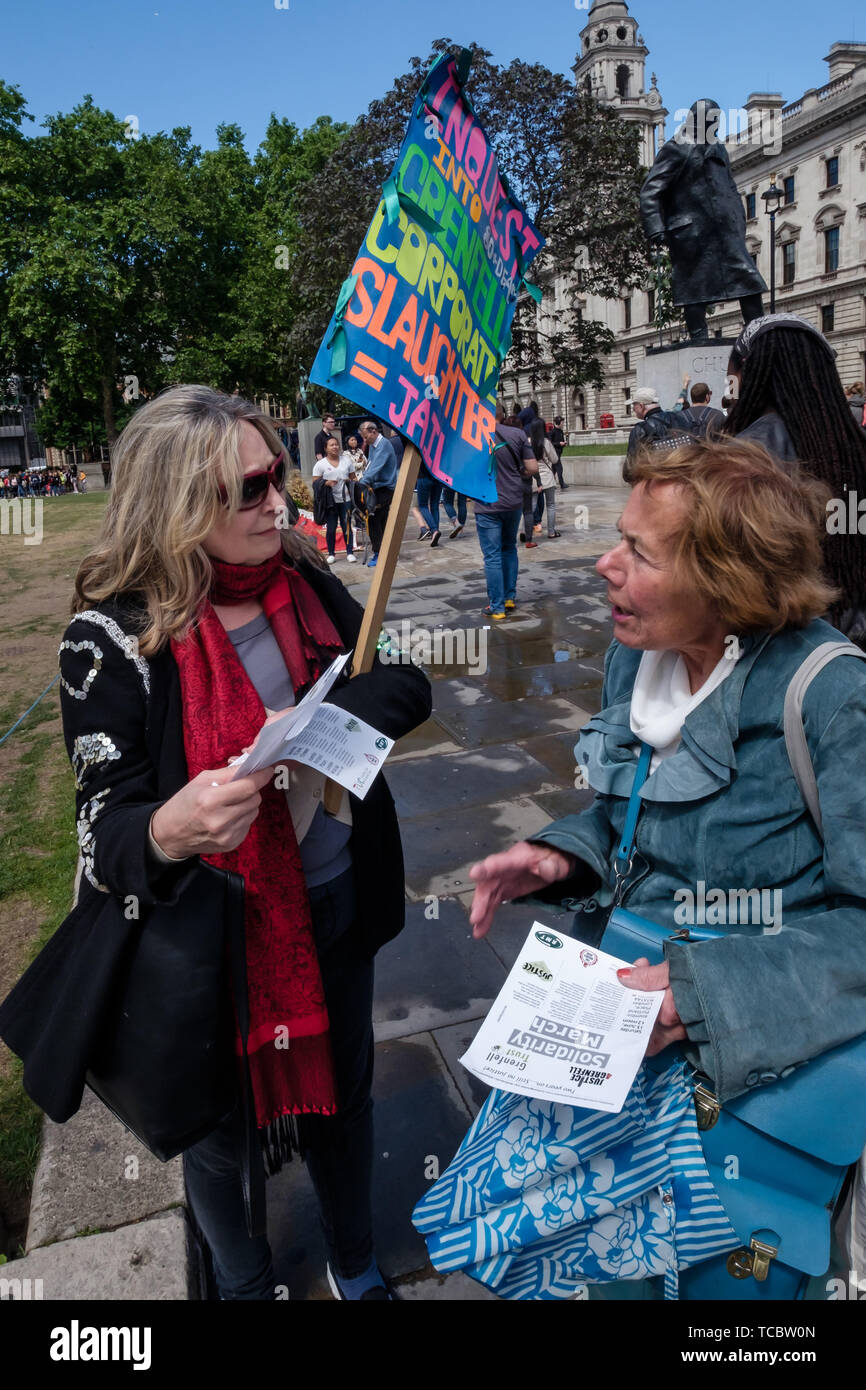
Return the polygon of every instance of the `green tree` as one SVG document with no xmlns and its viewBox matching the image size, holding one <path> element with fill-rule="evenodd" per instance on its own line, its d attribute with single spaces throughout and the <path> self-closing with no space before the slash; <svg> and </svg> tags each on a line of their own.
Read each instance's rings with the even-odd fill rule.
<svg viewBox="0 0 866 1390">
<path fill-rule="evenodd" d="M 618 297 L 624 286 L 644 282 L 648 265 L 639 225 L 637 196 L 641 179 L 637 130 L 591 99 L 580 96 L 568 79 L 540 65 L 515 60 L 505 67 L 494 64 L 488 51 L 474 44 L 467 90 L 495 148 L 503 174 L 550 245 L 534 263 L 530 277 L 552 283 L 556 275 L 568 275 L 582 259 L 587 292 Z M 289 337 L 291 358 L 310 364 L 327 327 L 341 285 L 350 268 L 399 151 L 416 95 L 431 62 L 443 53 L 459 54 L 461 46 L 445 38 L 435 41 L 427 58 L 416 57 L 383 99 L 372 102 L 325 165 L 320 184 L 301 189 L 298 201 L 300 236 L 291 261 L 299 302 Z M 603 380 L 603 358 L 615 340 L 603 322 L 584 319 L 572 293 L 557 313 L 547 301 L 542 318 L 529 295 L 518 301 L 509 363 L 540 377 L 542 365 L 552 368 L 558 381 L 576 384 Z M 323 199 L 320 188 L 339 190 L 339 198 Z"/>
<path fill-rule="evenodd" d="M 18 244 L 4 255 L 5 315 L 0 331 L 7 359 L 33 362 L 32 371 L 45 386 L 49 396 L 40 416 L 40 427 L 50 426 L 58 444 L 73 442 L 70 436 L 99 422 L 98 434 L 111 445 L 122 422 L 124 380 L 131 378 L 127 395 L 159 389 L 174 308 L 168 288 L 181 260 L 186 260 L 177 243 L 191 236 L 184 213 L 184 165 L 194 161 L 188 131 L 131 141 L 123 123 L 87 98 L 69 114 L 48 118 L 45 133 L 27 142 L 25 169 L 17 181 L 31 201 L 31 219 Z"/>
<path fill-rule="evenodd" d="M 645 287 L 650 275 L 648 250 L 639 219 L 639 192 L 645 173 L 640 161 L 639 128 L 583 92 L 573 91 L 565 111 L 561 129 L 559 185 L 555 205 L 542 224 L 549 243 L 537 262 L 537 277 L 551 285 L 559 277 L 564 286 L 559 309 L 548 295 L 538 308 L 527 295 L 520 300 L 515 317 L 513 357 L 535 384 L 548 367 L 554 383 L 574 387 L 604 385 L 604 358 L 615 346 L 615 335 L 602 320 L 586 317 L 582 304 L 584 295 L 614 300 L 627 291 Z"/>
</svg>

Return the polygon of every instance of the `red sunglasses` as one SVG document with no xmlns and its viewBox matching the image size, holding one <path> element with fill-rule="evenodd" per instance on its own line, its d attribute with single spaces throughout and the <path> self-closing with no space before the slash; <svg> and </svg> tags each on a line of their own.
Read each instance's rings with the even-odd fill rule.
<svg viewBox="0 0 866 1390">
<path fill-rule="evenodd" d="M 275 457 L 271 466 L 266 470 L 246 475 L 243 480 L 240 506 L 240 510 L 252 509 L 262 503 L 271 485 L 281 494 L 284 490 L 286 478 L 286 462 L 284 454 L 281 453 Z M 220 484 L 218 491 L 221 502 L 226 505 L 229 499 L 226 490 Z"/>
</svg>

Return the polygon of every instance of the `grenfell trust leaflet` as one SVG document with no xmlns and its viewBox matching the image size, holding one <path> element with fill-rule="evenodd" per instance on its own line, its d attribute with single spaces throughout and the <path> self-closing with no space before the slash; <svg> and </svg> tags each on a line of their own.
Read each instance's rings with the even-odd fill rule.
<svg viewBox="0 0 866 1390">
<path fill-rule="evenodd" d="M 629 989 L 619 982 L 615 971 L 627 963 L 535 922 L 492 1008 L 461 1061 L 468 1070 L 491 1086 L 532 1097 L 618 1114 L 622 1107 L 640 1066 L 663 999 L 663 991 L 645 992 Z"/>
<path fill-rule="evenodd" d="M 395 742 L 361 719 L 325 702 L 326 696 L 351 655 L 346 654 L 336 658 L 299 704 L 262 728 L 251 751 L 235 760 L 233 780 L 263 768 L 293 761 L 315 768 L 363 799 Z"/>
</svg>

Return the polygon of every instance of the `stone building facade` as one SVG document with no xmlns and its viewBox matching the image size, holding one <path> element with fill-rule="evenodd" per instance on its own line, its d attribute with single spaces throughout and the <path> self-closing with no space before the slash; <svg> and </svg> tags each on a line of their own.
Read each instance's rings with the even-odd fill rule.
<svg viewBox="0 0 866 1390">
<path fill-rule="evenodd" d="M 784 200 L 775 219 L 776 309 L 798 313 L 824 331 L 835 350 L 843 384 L 866 379 L 866 43 L 834 42 L 827 57 L 828 82 L 786 105 L 780 93 L 754 93 L 738 110 L 724 113 L 720 136 L 725 136 L 734 178 L 743 197 L 747 216 L 747 244 L 769 287 L 770 281 L 770 223 L 762 197 L 774 174 Z M 613 416 L 618 433 L 632 425 L 630 399 L 638 386 L 655 385 L 649 348 L 671 343 L 679 334 L 655 328 L 655 291 L 651 287 L 611 301 L 588 295 L 576 302 L 585 316 L 605 322 L 616 335 L 617 346 L 605 361 L 605 385 L 599 390 L 555 387 L 549 376 L 532 389 L 526 374 L 513 370 L 502 373 L 506 395 L 536 399 L 545 418 L 561 415 L 569 432 L 594 437 L 603 415 Z M 575 81 L 599 100 L 614 105 L 624 119 L 640 124 L 644 164 L 649 166 L 664 138 L 667 113 L 653 73 L 648 88 L 645 75 L 649 51 L 624 0 L 594 0 L 580 35 L 580 51 L 574 66 Z M 734 338 L 742 325 L 737 302 L 717 306 L 708 319 L 712 336 Z M 545 310 L 565 305 L 566 284 L 551 277 L 545 285 L 539 324 L 543 331 Z M 695 99 L 702 94 L 696 73 Z"/>
</svg>

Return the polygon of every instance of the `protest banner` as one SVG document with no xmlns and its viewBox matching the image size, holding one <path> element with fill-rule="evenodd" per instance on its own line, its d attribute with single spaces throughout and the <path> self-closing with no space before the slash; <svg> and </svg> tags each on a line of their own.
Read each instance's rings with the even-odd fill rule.
<svg viewBox="0 0 866 1390">
<path fill-rule="evenodd" d="M 350 274 L 342 287 L 334 313 L 310 373 L 311 380 L 357 403 L 416 445 L 428 469 L 447 486 L 479 501 L 495 501 L 496 493 L 489 446 L 495 425 L 495 393 L 502 364 L 509 349 L 515 305 L 522 286 L 540 300 L 540 291 L 524 279 L 526 269 L 545 243 L 499 170 L 496 153 L 463 88 L 471 55 L 465 49 L 458 60 L 446 55 L 435 62 L 424 80 L 397 160 Z"/>
<path fill-rule="evenodd" d="M 495 394 L 501 368 L 510 347 L 512 322 L 519 292 L 524 288 L 539 302 L 540 290 L 525 280 L 526 269 L 545 243 L 499 169 L 496 153 L 464 89 L 472 54 L 464 48 L 458 60 L 445 54 L 432 65 L 420 89 L 400 152 L 350 273 L 341 288 L 335 310 L 310 372 L 310 380 L 356 403 L 401 433 L 407 441 L 353 662 L 353 676 L 371 668 L 421 460 L 442 483 L 478 501 L 496 501 L 495 472 L 490 447 L 495 427 Z M 325 809 L 334 810 L 339 789 L 328 784 Z"/>
</svg>

